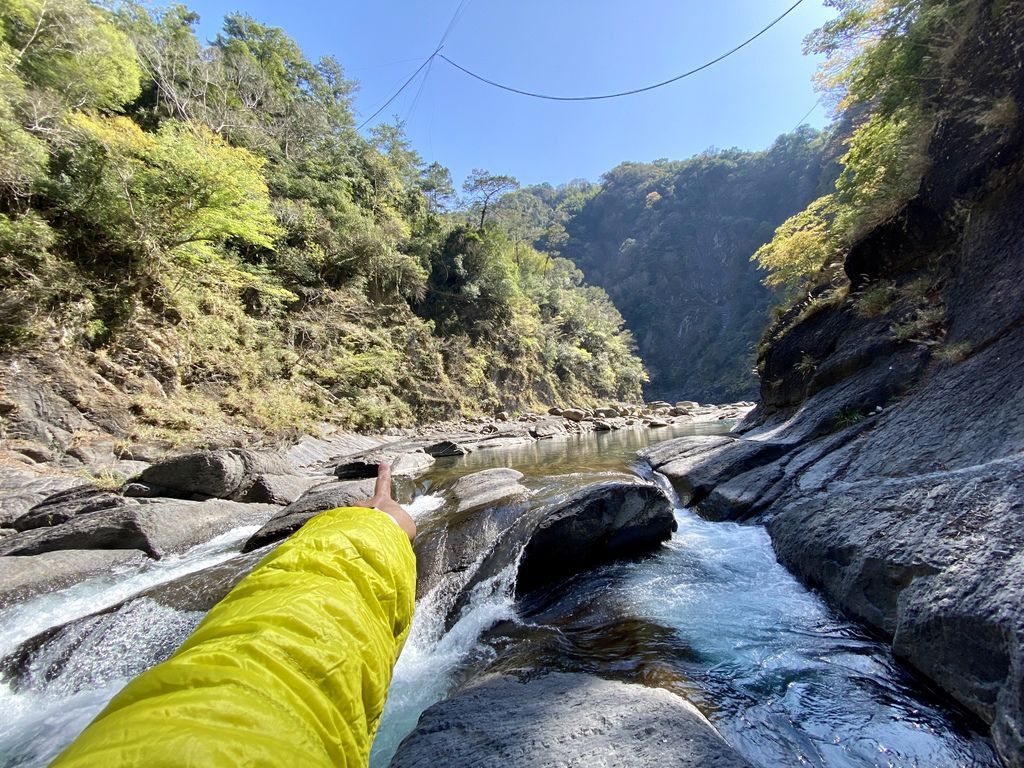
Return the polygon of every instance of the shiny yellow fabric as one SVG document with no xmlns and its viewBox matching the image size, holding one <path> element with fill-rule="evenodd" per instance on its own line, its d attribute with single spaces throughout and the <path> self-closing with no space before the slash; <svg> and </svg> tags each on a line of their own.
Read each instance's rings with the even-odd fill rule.
<svg viewBox="0 0 1024 768">
<path fill-rule="evenodd" d="M 171 659 L 147 671 L 127 685 L 53 765 L 62 768 L 206 768 L 336 766 L 365 768 L 395 663 L 412 621 L 415 589 L 415 559 L 407 536 L 393 521 L 379 511 L 351 507 L 322 512 L 272 552 L 213 609 Z"/>
</svg>

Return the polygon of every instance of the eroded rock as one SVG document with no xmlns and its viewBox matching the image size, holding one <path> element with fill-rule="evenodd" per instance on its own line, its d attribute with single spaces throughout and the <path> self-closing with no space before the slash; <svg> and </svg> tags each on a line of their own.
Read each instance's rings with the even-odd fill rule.
<svg viewBox="0 0 1024 768">
<path fill-rule="evenodd" d="M 530 535 L 520 561 L 516 588 L 517 594 L 523 594 L 603 563 L 649 552 L 670 538 L 676 524 L 671 504 L 661 489 L 654 485 L 640 482 L 610 481 L 586 487 L 574 493 L 563 501 L 547 508 Z"/>
<path fill-rule="evenodd" d="M 660 765 L 699 768 L 749 768 L 749 763 L 733 750 L 695 707 L 669 691 L 607 680 L 586 674 L 553 673 L 525 682 L 505 676 L 484 678 L 423 712 L 413 733 L 402 742 L 391 764 L 392 768 L 486 768 L 569 766 L 624 768 Z"/>
</svg>

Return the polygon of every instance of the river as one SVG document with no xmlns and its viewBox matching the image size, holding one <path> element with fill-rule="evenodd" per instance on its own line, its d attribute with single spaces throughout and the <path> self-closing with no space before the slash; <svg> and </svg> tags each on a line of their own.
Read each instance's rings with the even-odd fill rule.
<svg viewBox="0 0 1024 768">
<path fill-rule="evenodd" d="M 684 695 L 702 710 L 732 745 L 757 766 L 819 766 L 823 768 L 999 766 L 990 743 L 963 713 L 941 703 L 940 697 L 893 659 L 886 645 L 834 612 L 776 562 L 768 536 L 761 526 L 707 522 L 677 505 L 678 532 L 658 553 L 638 560 L 602 567 L 518 602 L 514 599 L 515 541 L 508 551 L 507 566 L 480 577 L 484 546 L 471 567 L 448 576 L 419 600 L 413 628 L 395 671 L 389 699 L 370 761 L 373 768 L 384 768 L 421 713 L 461 682 L 486 672 L 586 671 L 621 680 L 664 687 Z M 43 766 L 79 732 L 129 678 L 169 655 L 202 618 L 202 612 L 134 595 L 185 576 L 251 567 L 254 558 L 236 554 L 253 529 L 240 529 L 182 555 L 139 569 L 100 577 L 0 612 L 0 657 L 5 657 L 6 679 L 0 689 L 0 766 Z M 444 531 L 447 506 L 439 489 L 461 475 L 497 466 L 518 468 L 531 492 L 529 505 L 537 505 L 616 473 L 646 474 L 634 453 L 651 442 L 685 434 L 723 432 L 727 423 L 593 434 L 440 460 L 417 483 L 419 493 L 409 508 L 423 532 Z M 510 520 L 522 507 L 511 506 L 495 519 Z"/>
</svg>

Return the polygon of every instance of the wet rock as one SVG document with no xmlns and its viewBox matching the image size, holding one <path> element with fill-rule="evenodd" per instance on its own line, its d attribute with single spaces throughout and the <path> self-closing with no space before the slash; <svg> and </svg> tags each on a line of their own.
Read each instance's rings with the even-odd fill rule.
<svg viewBox="0 0 1024 768">
<path fill-rule="evenodd" d="M 603 563 L 652 551 L 669 538 L 676 525 L 672 507 L 667 497 L 656 485 L 639 482 L 611 481 L 586 487 L 572 494 L 563 501 L 547 508 L 530 535 L 519 565 L 516 590 L 520 595 Z"/>
<path fill-rule="evenodd" d="M 0 540 L 0 555 L 33 555 L 60 550 L 79 549 L 139 549 L 155 559 L 171 553 L 179 553 L 239 526 L 263 523 L 280 508 L 270 505 L 240 503 L 222 500 L 202 502 L 160 499 L 147 503 L 105 510 L 74 517 L 59 525 L 24 531 Z"/>
<path fill-rule="evenodd" d="M 167 607 L 180 611 L 194 611 L 207 612 L 228 594 L 230 590 L 250 572 L 266 553 L 260 550 L 237 555 L 216 565 L 157 585 L 131 598 L 131 600 L 147 598 Z"/>
<path fill-rule="evenodd" d="M 668 427 L 669 423 L 665 420 L 654 418 L 649 418 L 644 421 L 645 426 L 652 428 L 659 428 Z"/>
<path fill-rule="evenodd" d="M 1021 746 L 1017 725 L 1022 719 L 1021 703 L 1024 699 L 1024 583 L 1019 579 L 1024 567 L 1024 458 L 1016 457 L 951 472 L 906 478 L 876 478 L 854 482 L 832 481 L 818 492 L 779 503 L 768 529 L 781 561 L 806 582 L 821 589 L 834 603 L 893 638 L 893 649 L 974 712 L 991 724 L 1003 754 L 1011 754 Z"/>
<path fill-rule="evenodd" d="M 35 595 L 68 587 L 90 576 L 109 572 L 115 568 L 128 565 L 136 565 L 148 560 L 143 551 L 123 549 L 103 550 L 82 550 L 70 549 L 33 555 L 0 557 L 0 608 L 7 606 Z"/>
<path fill-rule="evenodd" d="M 515 497 L 524 496 L 529 490 L 519 482 L 524 476 L 521 472 L 508 468 L 495 468 L 466 475 L 453 483 L 449 490 L 455 502 L 454 515 L 463 515 L 481 508 Z"/>
<path fill-rule="evenodd" d="M 55 493 L 33 507 L 28 512 L 9 523 L 10 527 L 18 531 L 24 531 L 41 527 L 58 525 L 76 516 L 124 506 L 132 503 L 119 494 L 103 490 L 88 484 Z"/>
<path fill-rule="evenodd" d="M 586 674 L 553 673 L 524 682 L 511 677 L 489 677 L 471 685 L 423 712 L 414 732 L 402 742 L 391 764 L 392 768 L 433 768 L 440 764 L 450 768 L 505 768 L 509 766 L 583 766 L 625 768 L 660 765 L 699 768 L 749 768 L 749 763 L 733 750 L 694 706 L 668 691 L 607 680 Z"/>
<path fill-rule="evenodd" d="M 271 543 L 283 540 L 299 529 L 310 519 L 322 511 L 349 506 L 369 498 L 373 495 L 375 481 L 371 479 L 332 482 L 310 489 L 294 502 L 288 505 L 275 516 L 266 522 L 260 530 L 247 540 L 242 549 L 243 552 L 249 552 Z"/>
<path fill-rule="evenodd" d="M 688 436 L 670 440 L 640 452 L 639 456 L 649 462 L 654 469 L 668 477 L 686 505 L 699 505 L 712 491 L 715 487 L 738 475 L 771 462 L 790 450 L 791 446 L 764 441 L 746 440 L 724 436 Z"/>
<path fill-rule="evenodd" d="M 508 468 L 496 468 L 467 475 L 455 481 L 446 491 L 451 501 L 441 516 L 421 521 L 414 548 L 417 558 L 417 592 L 420 597 L 430 591 L 445 574 L 464 570 L 487 550 L 507 527 L 515 511 L 512 507 L 528 497 L 529 490 L 519 482 L 524 474 Z"/>
</svg>

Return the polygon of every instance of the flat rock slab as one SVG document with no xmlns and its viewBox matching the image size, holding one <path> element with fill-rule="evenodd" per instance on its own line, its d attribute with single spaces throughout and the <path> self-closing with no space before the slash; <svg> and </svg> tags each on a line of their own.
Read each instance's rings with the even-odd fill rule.
<svg viewBox="0 0 1024 768">
<path fill-rule="evenodd" d="M 373 449 L 389 442 L 394 442 L 395 438 L 386 438 L 348 433 L 340 433 L 323 438 L 306 436 L 285 452 L 285 457 L 294 467 L 307 467 L 324 462 Z"/>
<path fill-rule="evenodd" d="M 667 441 L 640 452 L 640 458 L 647 460 L 655 470 L 669 478 L 685 505 L 699 505 L 716 487 L 741 474 L 774 461 L 790 450 L 793 446 L 758 440 L 747 440 L 724 436 L 688 436 Z"/>
<path fill-rule="evenodd" d="M 90 576 L 108 572 L 116 567 L 141 564 L 149 558 L 140 550 L 61 550 L 34 555 L 0 557 L 0 608 L 36 595 L 68 587 Z"/>
<path fill-rule="evenodd" d="M 519 482 L 524 476 L 521 472 L 508 468 L 495 468 L 474 473 L 462 477 L 451 485 L 450 491 L 456 503 L 455 515 L 463 514 L 514 497 L 528 494 L 528 489 Z"/>
<path fill-rule="evenodd" d="M 654 484 L 626 481 L 610 481 L 585 487 L 548 509 L 530 535 L 519 564 L 516 591 L 520 595 L 604 563 L 650 552 L 669 539 L 676 526 L 672 505 L 663 491 Z"/>
<path fill-rule="evenodd" d="M 554 673 L 526 682 L 508 677 L 488 677 L 424 711 L 414 732 L 402 742 L 391 764 L 392 768 L 496 768 L 562 768 L 647 768 L 652 765 L 679 768 L 750 768 L 750 763 L 731 748 L 697 709 L 683 699 L 664 690 L 611 681 L 589 675 Z"/>
<path fill-rule="evenodd" d="M 350 506 L 357 502 L 370 498 L 373 494 L 375 482 L 372 478 L 328 483 L 309 490 L 296 501 L 288 505 L 270 520 L 265 523 L 261 529 L 245 542 L 242 552 L 249 552 L 269 544 L 285 539 L 300 528 L 310 519 L 321 512 L 340 507 Z"/>
</svg>

